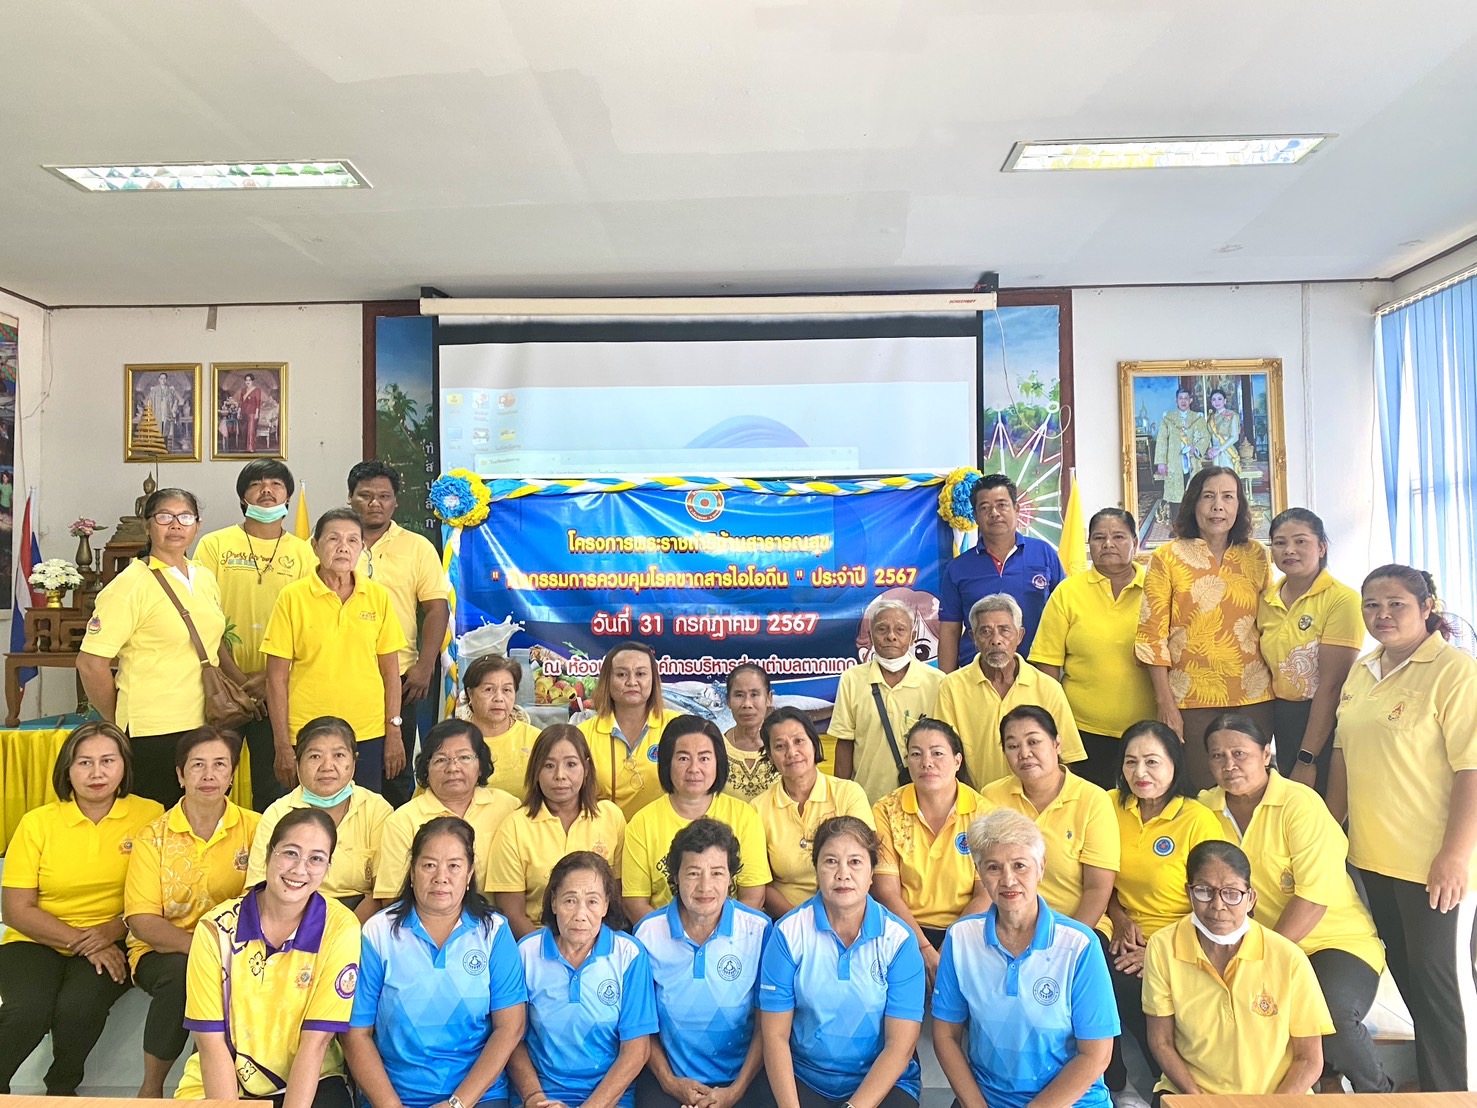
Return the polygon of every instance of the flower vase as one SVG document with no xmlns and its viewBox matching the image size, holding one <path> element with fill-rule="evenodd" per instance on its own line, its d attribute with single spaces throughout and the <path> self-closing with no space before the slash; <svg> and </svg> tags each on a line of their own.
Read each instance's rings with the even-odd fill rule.
<svg viewBox="0 0 1477 1108">
<path fill-rule="evenodd" d="M 66 594 L 67 589 L 45 589 L 46 603 L 45 608 L 63 608 L 63 600 Z"/>
<path fill-rule="evenodd" d="M 91 567 L 94 552 L 90 545 L 90 539 L 88 535 L 84 534 L 79 536 L 79 544 L 76 552 L 75 559 L 78 568 L 85 574 Z"/>
</svg>

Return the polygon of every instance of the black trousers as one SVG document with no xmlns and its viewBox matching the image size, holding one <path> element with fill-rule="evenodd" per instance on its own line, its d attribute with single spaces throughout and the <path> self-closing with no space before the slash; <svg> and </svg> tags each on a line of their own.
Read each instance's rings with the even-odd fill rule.
<svg viewBox="0 0 1477 1108">
<path fill-rule="evenodd" d="M 244 743 L 249 752 L 252 809 L 262 813 L 276 800 L 291 790 L 277 781 L 275 774 L 275 750 L 274 735 L 270 718 L 249 721 L 241 730 Z"/>
<path fill-rule="evenodd" d="M 1122 760 L 1122 744 L 1121 737 L 1082 731 L 1080 737 L 1087 755 L 1086 761 L 1072 764 L 1072 772 L 1106 790 L 1115 789 Z"/>
<path fill-rule="evenodd" d="M 1278 699 L 1273 701 L 1273 733 L 1275 738 L 1276 760 L 1279 772 L 1289 778 L 1297 763 L 1297 755 L 1302 743 L 1311 711 L 1312 701 L 1289 701 Z M 1316 775 L 1315 789 L 1320 796 L 1326 796 L 1329 771 L 1333 749 L 1333 739 L 1331 733 L 1315 761 Z"/>
<path fill-rule="evenodd" d="M 1124 1040 L 1130 1036 L 1137 1043 L 1150 1072 L 1158 1074 L 1159 1066 L 1150 1049 L 1147 1036 L 1147 1019 L 1142 1007 L 1143 977 L 1121 972 L 1113 964 L 1112 955 L 1105 949 L 1109 971 L 1123 1034 L 1114 1040 L 1113 1054 L 1105 1074 L 1105 1081 L 1111 1091 L 1122 1091 L 1126 1084 L 1127 1076 L 1126 1064 L 1122 1053 Z"/>
<path fill-rule="evenodd" d="M 179 802 L 183 794 L 177 775 L 175 763 L 176 742 L 185 731 L 151 736 L 130 735 L 134 769 L 133 793 L 158 801 L 168 810 Z"/>
<path fill-rule="evenodd" d="M 678 1101 L 665 1092 L 649 1068 L 643 1068 L 635 1082 L 636 1108 L 682 1108 Z M 765 1071 L 762 1067 L 753 1082 L 736 1103 L 735 1108 L 774 1108 L 775 1102 Z M 804 1088 L 798 1080 L 797 1086 Z M 486 1108 L 486 1102 L 480 1107 Z"/>
<path fill-rule="evenodd" d="M 51 947 L 35 942 L 12 942 L 0 946 L 0 1094 L 9 1094 L 11 1078 L 49 1032 L 52 1037 L 53 1061 L 44 1079 L 48 1095 L 73 1094 L 83 1080 L 86 1059 L 101 1035 L 111 1008 L 130 986 L 117 984 L 107 973 L 99 973 L 86 958 L 65 955 Z"/>
<path fill-rule="evenodd" d="M 1410 1011 L 1415 1031 L 1418 1078 L 1422 1092 L 1471 1091 L 1474 1074 L 1473 1048 L 1477 1038 L 1477 975 L 1473 975 L 1477 946 L 1473 918 L 1477 911 L 1477 895 L 1470 895 L 1449 914 L 1431 909 L 1424 885 L 1359 869 L 1379 936 L 1385 944 L 1389 970 Z"/>
<path fill-rule="evenodd" d="M 1379 975 L 1364 961 L 1343 950 L 1325 949 L 1309 956 L 1334 1024 L 1335 1033 L 1322 1039 L 1325 1065 L 1348 1078 L 1356 1093 L 1385 1093 L 1394 1091 L 1394 1082 L 1384 1071 L 1375 1054 L 1373 1042 L 1363 1021 L 1373 1003 L 1378 987 Z"/>
<path fill-rule="evenodd" d="M 343 1076 L 331 1075 L 320 1078 L 312 1103 L 312 1108 L 353 1108 L 353 1099 L 346 1080 Z M 242 1097 L 239 1099 L 273 1103 L 278 1108 L 282 1108 L 285 1098 L 285 1093 L 269 1097 Z M 491 1105 L 500 1104 L 506 1108 L 507 1100 L 483 1102 L 473 1108 L 487 1108 Z"/>
<path fill-rule="evenodd" d="M 849 1099 L 832 1100 L 811 1088 L 797 1077 L 796 1084 L 800 1108 L 844 1108 Z M 884 1097 L 878 1108 L 918 1108 L 918 1100 L 910 1093 L 895 1085 Z"/>
<path fill-rule="evenodd" d="M 188 1041 L 189 1035 L 183 1025 L 185 1008 L 188 955 L 150 951 L 141 956 L 134 974 L 134 982 L 151 996 L 151 1001 L 144 1028 L 143 1047 L 147 1054 L 170 1061 L 177 1059 Z"/>
</svg>

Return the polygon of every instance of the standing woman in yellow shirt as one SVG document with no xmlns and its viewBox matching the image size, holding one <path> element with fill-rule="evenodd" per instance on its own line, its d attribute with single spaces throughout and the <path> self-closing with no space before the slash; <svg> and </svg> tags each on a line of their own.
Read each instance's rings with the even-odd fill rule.
<svg viewBox="0 0 1477 1108">
<path fill-rule="evenodd" d="M 517 689 L 522 679 L 522 668 L 516 660 L 500 655 L 479 656 L 466 666 L 463 677 L 469 717 L 481 730 L 493 758 L 494 771 L 488 784 L 516 796 L 522 794 L 531 750 L 539 732 L 525 720 L 517 718 L 515 713 Z"/>
<path fill-rule="evenodd" d="M 93 710 L 128 733 L 133 747 L 135 791 L 168 807 L 181 797 L 174 765 L 176 739 L 206 722 L 201 664 L 184 619 L 169 597 L 173 595 L 189 614 L 210 662 L 235 681 L 247 683 L 228 650 L 219 649 L 226 627 L 216 580 L 185 557 L 199 531 L 200 507 L 195 495 L 182 489 L 158 489 L 146 500 L 143 511 L 148 539 L 137 555 L 100 593 L 77 659 L 77 672 Z M 108 661 L 118 659 L 117 685 Z M 260 679 L 251 683 L 260 692 Z"/>
<path fill-rule="evenodd" d="M 261 815 L 228 801 L 231 780 L 239 761 L 241 740 L 235 733 L 206 726 L 184 734 L 177 743 L 175 763 L 184 794 L 180 802 L 136 835 L 125 884 L 124 913 L 129 932 L 128 947 L 134 981 L 152 997 L 143 1035 L 144 1075 L 138 1097 L 161 1099 L 165 1078 L 188 1040 L 183 1023 L 186 998 L 187 958 L 195 925 L 213 907 L 243 892 L 250 850 Z"/>
<path fill-rule="evenodd" d="M 1365 626 L 1380 646 L 1353 668 L 1341 695 L 1328 798 L 1334 817 L 1349 816 L 1349 860 L 1359 869 L 1391 973 L 1412 1013 L 1422 1091 L 1469 1090 L 1477 1077 L 1472 1051 L 1477 1039 L 1477 988 L 1473 968 L 1477 879 L 1472 852 L 1477 841 L 1477 661 L 1445 641 L 1450 629 L 1437 606 L 1434 582 L 1427 573 L 1400 565 L 1385 565 L 1368 574 L 1361 589 Z"/>
<path fill-rule="evenodd" d="M 1271 677 L 1261 655 L 1256 620 L 1259 599 L 1269 578 L 1268 553 L 1251 535 L 1251 511 L 1241 482 L 1234 470 L 1214 465 L 1198 471 L 1190 480 L 1174 525 L 1176 539 L 1154 549 L 1144 581 L 1144 596 L 1135 649 L 1137 660 L 1148 667 L 1160 718 L 1185 741 L 1191 780 L 1200 790 L 1213 784 L 1202 740 L 1210 718 L 1229 709 L 1243 709 L 1265 728 L 1272 726 Z"/>
<path fill-rule="evenodd" d="M 1134 660 L 1134 645 L 1142 603 L 1145 568 L 1134 560 L 1138 549 L 1136 521 L 1132 513 L 1118 508 L 1105 508 L 1094 514 L 1089 523 L 1088 543 L 1092 567 L 1063 581 L 1049 596 L 1031 650 L 1030 663 L 1060 683 L 1072 710 L 1087 757 L 1073 771 L 1104 789 L 1112 789 L 1121 769 L 1122 751 L 1120 737 L 1131 724 L 1154 717 L 1157 709 L 1148 672 Z"/>
<path fill-rule="evenodd" d="M 159 803 L 132 794 L 131 750 L 125 735 L 110 723 L 92 722 L 79 726 L 65 740 L 53 767 L 52 784 L 59 801 L 26 813 L 9 844 L 4 867 L 0 907 L 7 929 L 0 943 L 0 1094 L 8 1094 L 14 1073 L 49 1032 L 52 1037 L 53 1062 L 44 1079 L 49 1096 L 75 1096 L 89 1054 L 101 1034 L 112 1005 L 130 986 L 124 949 L 123 890 L 133 835 L 164 812 Z"/>
<path fill-rule="evenodd" d="M 761 729 L 772 708 L 773 700 L 769 676 L 761 666 L 753 663 L 742 663 L 731 671 L 726 680 L 726 703 L 734 719 L 734 725 L 723 736 L 729 758 L 730 774 L 724 791 L 744 801 L 751 801 L 771 786 L 780 774 L 770 759 Z"/>
<path fill-rule="evenodd" d="M 647 644 L 629 640 L 617 645 L 604 657 L 592 699 L 596 715 L 580 724 L 594 758 L 599 793 L 615 802 L 629 820 L 646 805 L 663 796 L 656 768 L 658 743 L 669 721 L 677 716 L 665 708 L 655 653 Z"/>
<path fill-rule="evenodd" d="M 1260 598 L 1257 621 L 1262 654 L 1270 670 L 1273 694 L 1273 732 L 1279 773 L 1324 795 L 1333 751 L 1332 737 L 1340 692 L 1365 639 L 1358 592 L 1334 579 L 1327 571 L 1328 538 L 1321 518 L 1305 508 L 1290 508 L 1273 519 L 1270 530 L 1271 558 L 1284 578 L 1270 585 Z"/>
</svg>

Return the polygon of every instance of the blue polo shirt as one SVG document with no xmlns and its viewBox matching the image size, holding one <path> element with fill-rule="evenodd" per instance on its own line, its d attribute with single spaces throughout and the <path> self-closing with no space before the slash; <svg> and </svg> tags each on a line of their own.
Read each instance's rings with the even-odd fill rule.
<svg viewBox="0 0 1477 1108">
<path fill-rule="evenodd" d="M 993 558 L 981 543 L 950 560 L 942 575 L 939 618 L 943 622 L 957 622 L 965 625 L 959 648 L 959 669 L 963 667 L 978 654 L 967 623 L 969 609 L 983 596 L 999 593 L 1011 595 L 1021 605 L 1025 635 L 1017 653 L 1028 657 L 1048 596 L 1066 576 L 1057 550 L 1045 541 L 1032 536 L 1018 534 L 1015 548 L 1005 561 L 1003 569 L 997 569 Z"/>
<path fill-rule="evenodd" d="M 885 1046 L 884 1019 L 889 1017 L 922 1023 L 926 973 L 914 932 L 896 916 L 869 897 L 860 934 L 850 948 L 844 945 L 830 924 L 818 894 L 776 922 L 761 962 L 759 1005 L 764 1012 L 794 1011 L 790 1041 L 795 1077 L 827 1099 L 849 1101 Z M 920 1094 L 921 1071 L 915 1054 L 897 1084 L 916 1099 Z"/>
<path fill-rule="evenodd" d="M 711 1086 L 728 1085 L 736 1079 L 748 1053 L 755 1031 L 755 1010 L 761 955 L 771 925 L 766 915 L 729 899 L 725 904 L 715 932 L 700 946 L 685 935 L 676 900 L 643 918 L 633 932 L 649 955 L 655 985 L 660 1041 L 675 1074 Z"/>
<path fill-rule="evenodd" d="M 495 914 L 480 922 L 464 911 L 459 924 L 439 949 L 413 909 L 397 929 L 388 911 L 377 914 L 363 926 L 359 979 L 350 1024 L 355 1027 L 373 1027 L 376 1045 L 394 1089 L 406 1108 L 425 1108 L 446 1100 L 470 1071 L 492 1033 L 491 1013 L 526 1002 L 521 960 L 506 919 Z M 507 1098 L 509 1094 L 506 1075 L 501 1075 L 483 1099 Z"/>
<path fill-rule="evenodd" d="M 602 926 L 593 948 L 577 970 L 560 953 L 553 933 L 547 926 L 525 936 L 517 945 L 528 993 L 528 1025 L 525 1044 L 546 1098 L 578 1106 L 590 1097 L 618 1056 L 620 1043 L 658 1032 L 650 959 L 641 945 L 629 936 Z M 634 1108 L 634 1081 L 618 1100 L 622 1108 Z"/>
<path fill-rule="evenodd" d="M 1038 924 L 1030 945 L 1018 959 L 997 941 L 996 909 L 962 918 L 947 930 L 931 1003 L 935 1020 L 968 1025 L 967 1053 L 975 1080 L 991 1108 L 1023 1108 L 1077 1055 L 1077 1041 L 1114 1038 L 1121 1032 L 1112 985 L 1101 946 L 1093 932 L 1074 920 L 1053 911 L 1038 897 Z M 1076 1103 L 1084 1108 L 1110 1108 L 1110 1097 L 1101 1076 Z"/>
</svg>

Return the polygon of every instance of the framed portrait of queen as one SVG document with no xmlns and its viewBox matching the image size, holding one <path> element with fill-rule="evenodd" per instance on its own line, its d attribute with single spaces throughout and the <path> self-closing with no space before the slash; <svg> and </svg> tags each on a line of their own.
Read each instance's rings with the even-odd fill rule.
<svg viewBox="0 0 1477 1108">
<path fill-rule="evenodd" d="M 232 363 L 212 363 L 213 433 L 212 459 L 286 458 L 287 363 Z"/>
<path fill-rule="evenodd" d="M 1186 485 L 1195 472 L 1208 466 L 1224 466 L 1238 473 L 1251 508 L 1253 537 L 1268 542 L 1270 520 L 1287 506 L 1286 472 L 1287 464 L 1283 423 L 1281 358 L 1166 361 L 1125 361 L 1119 363 L 1124 504 L 1137 518 L 1141 551 L 1147 551 L 1173 538 L 1173 526 Z"/>
</svg>

